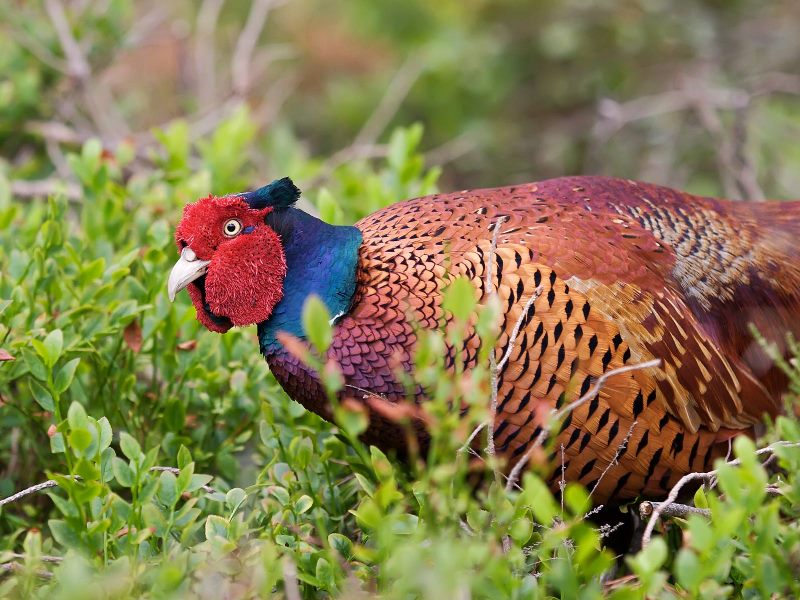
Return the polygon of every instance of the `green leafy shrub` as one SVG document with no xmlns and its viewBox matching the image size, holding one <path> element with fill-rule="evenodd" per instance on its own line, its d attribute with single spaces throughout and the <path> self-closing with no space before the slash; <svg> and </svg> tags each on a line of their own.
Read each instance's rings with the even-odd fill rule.
<svg viewBox="0 0 800 600">
<path fill-rule="evenodd" d="M 219 336 L 199 328 L 186 295 L 170 305 L 165 292 L 166 276 L 176 256 L 171 234 L 184 204 L 208 194 L 244 190 L 289 173 L 305 188 L 304 205 L 332 223 L 349 223 L 392 202 L 436 191 L 440 168 L 425 168 L 422 125 L 395 128 L 377 145 L 376 160 L 353 155 L 324 160 L 283 121 L 264 126 L 245 101 L 233 102 L 214 126 L 202 131 L 196 121 L 175 119 L 153 130 L 153 141 L 72 131 L 55 153 L 41 129 L 55 116 L 85 122 L 89 106 L 76 100 L 75 114 L 65 117 L 59 99 L 86 91 L 64 69 L 57 32 L 34 1 L 1 6 L 0 69 L 7 76 L 0 88 L 0 499 L 47 481 L 43 488 L 0 505 L 0 596 L 26 598 L 340 597 L 509 598 L 797 597 L 800 566 L 800 426 L 794 417 L 780 418 L 764 442 L 789 442 L 776 448 L 778 471 L 763 468 L 751 441 L 738 440 L 734 449 L 740 465 L 720 465 L 716 487 L 699 490 L 694 503 L 711 514 L 661 520 L 648 547 L 618 558 L 602 545 L 609 532 L 587 520 L 591 498 L 580 486 L 567 485 L 562 502 L 550 493 L 533 464 L 516 488 L 495 478 L 491 456 L 481 461 L 463 447 L 472 430 L 486 419 L 490 384 L 487 350 L 492 347 L 491 306 L 480 313 L 478 327 L 484 342 L 478 368 L 469 374 L 446 371 L 445 347 L 457 347 L 464 323 L 475 307 L 471 288 L 451 281 L 445 304 L 457 326 L 422 336 L 415 357 L 415 377 L 432 395 L 424 414 L 435 424 L 430 452 L 401 463 L 358 441 L 366 415 L 350 402 L 335 405 L 336 424 L 327 424 L 287 398 L 267 370 L 250 329 Z M 356 2 L 346 12 L 372 42 L 386 36 L 398 56 L 419 49 L 427 64 L 398 121 L 421 117 L 437 145 L 462 131 L 482 141 L 492 161 L 465 161 L 455 174 L 503 182 L 592 166 L 592 138 L 580 112 L 580 133 L 560 125 L 564 110 L 594 104 L 597 95 L 633 89 L 649 94 L 649 77 L 637 88 L 627 61 L 689 51 L 717 39 L 732 11 L 761 8 L 751 1 L 719 9 L 686 9 L 700 29 L 687 29 L 681 11 L 664 3 L 632 2 L 634 20 L 602 25 L 580 1 L 543 6 L 535 36 L 520 27 L 527 3 L 479 4 L 473 13 L 418 1 L 393 4 L 390 19 L 378 17 L 374 3 Z M 297 126 L 323 147 L 344 144 L 364 118 L 384 92 L 386 74 L 380 68 L 344 85 L 326 78 L 326 111 L 308 111 L 308 93 L 290 107 Z M 673 145 L 674 120 L 643 124 L 604 158 L 604 171 L 632 175 L 654 148 L 675 148 L 701 167 L 690 179 L 697 188 L 718 191 L 717 178 L 706 173 L 712 154 L 694 129 Z M 796 183 L 796 105 L 772 98 L 755 109 L 770 188 L 783 192 Z M 94 67 L 124 48 L 133 3 L 116 0 L 76 4 L 71 27 Z M 304 323 L 312 345 L 303 356 L 321 371 L 334 403 L 341 381 L 335 366 L 318 360 L 330 340 L 329 315 L 313 301 L 306 307 Z M 35 177 L 56 183 L 48 194 L 21 193 L 15 185 Z M 167 96 L 137 112 L 136 98 L 127 96 L 114 107 L 139 119 Z M 668 12 L 671 35 L 639 52 Z M 513 145 L 526 121 L 536 152 Z M 785 364 L 795 398 L 800 391 L 797 361 Z M 595 54 L 598 44 L 615 52 L 598 70 Z M 533 91 L 513 87 L 533 71 Z M 474 471 L 485 473 L 484 484 L 475 486 Z M 243 21 L 240 6 L 227 19 Z M 465 419 L 453 407 L 468 406 Z"/>
</svg>

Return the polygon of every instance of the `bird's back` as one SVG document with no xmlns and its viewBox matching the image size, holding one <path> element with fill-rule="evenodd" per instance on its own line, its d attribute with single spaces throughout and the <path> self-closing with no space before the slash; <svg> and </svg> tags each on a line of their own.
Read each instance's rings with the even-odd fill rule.
<svg viewBox="0 0 800 600">
<path fill-rule="evenodd" d="M 685 473 L 705 469 L 713 459 L 727 451 L 730 436 L 778 413 L 786 381 L 749 334 L 748 323 L 753 322 L 768 338 L 780 343 L 788 330 L 800 335 L 800 203 L 735 203 L 687 195 L 657 186 L 606 178 L 572 177 L 519 186 L 439 195 L 402 202 L 370 215 L 357 224 L 363 235 L 353 308 L 337 325 L 331 352 L 340 363 L 350 389 L 378 394 L 395 402 L 407 392 L 396 376 L 398 369 L 411 370 L 416 327 L 437 328 L 444 317 L 441 292 L 452 275 L 469 277 L 481 302 L 496 291 L 504 309 L 496 355 L 505 356 L 515 324 L 521 324 L 510 355 L 500 374 L 495 437 L 497 448 L 513 464 L 537 438 L 553 410 L 579 398 L 599 375 L 616 368 L 660 357 L 663 366 L 616 375 L 607 381 L 597 398 L 576 408 L 565 419 L 551 459 L 568 480 L 579 480 L 593 490 L 595 500 L 661 494 Z M 374 419 L 370 438 L 385 445 L 402 445 L 403 440 L 387 434 L 385 418 Z M 477 360 L 479 340 L 471 333 L 458 357 L 469 367 Z M 496 249 L 492 244 L 494 226 L 499 226 Z M 491 286 L 486 288 L 487 270 L 491 270 Z"/>
</svg>

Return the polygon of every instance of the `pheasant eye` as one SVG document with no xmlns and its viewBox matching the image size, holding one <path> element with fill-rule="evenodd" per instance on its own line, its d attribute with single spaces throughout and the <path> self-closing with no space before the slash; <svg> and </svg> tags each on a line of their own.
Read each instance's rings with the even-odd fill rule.
<svg viewBox="0 0 800 600">
<path fill-rule="evenodd" d="M 224 234 L 229 237 L 235 236 L 241 231 L 242 227 L 241 222 L 235 219 L 231 219 L 226 221 L 223 227 Z"/>
</svg>

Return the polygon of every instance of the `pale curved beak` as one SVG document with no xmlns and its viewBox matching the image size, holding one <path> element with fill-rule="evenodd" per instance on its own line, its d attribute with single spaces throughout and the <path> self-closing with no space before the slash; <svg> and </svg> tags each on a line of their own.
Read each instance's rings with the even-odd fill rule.
<svg viewBox="0 0 800 600">
<path fill-rule="evenodd" d="M 174 301 L 176 294 L 183 289 L 190 283 L 204 275 L 207 271 L 210 261 L 199 260 L 194 252 L 189 247 L 185 247 L 182 251 L 179 259 L 173 268 L 169 276 L 168 283 L 168 293 L 170 301 Z"/>
</svg>

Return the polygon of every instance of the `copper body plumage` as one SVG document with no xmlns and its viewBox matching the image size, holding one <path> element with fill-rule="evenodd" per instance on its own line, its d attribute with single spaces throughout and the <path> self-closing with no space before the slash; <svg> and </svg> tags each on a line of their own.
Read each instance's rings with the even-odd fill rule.
<svg viewBox="0 0 800 600">
<path fill-rule="evenodd" d="M 562 447 L 564 476 L 594 489 L 594 501 L 663 495 L 684 473 L 709 469 L 714 459 L 729 452 L 729 440 L 738 433 L 752 434 L 765 415 L 778 415 L 786 380 L 752 338 L 747 324 L 753 322 L 767 338 L 780 344 L 787 332 L 800 333 L 800 203 L 737 203 L 697 197 L 653 185 L 605 178 L 573 177 L 520 186 L 438 195 L 399 203 L 365 218 L 356 225 L 363 232 L 353 309 L 337 323 L 331 355 L 340 363 L 348 384 L 400 401 L 406 393 L 392 372 L 399 366 L 411 369 L 415 322 L 434 329 L 442 317 L 442 288 L 446 272 L 469 277 L 482 300 L 494 225 L 502 220 L 494 259 L 494 286 L 504 306 L 503 325 L 496 352 L 500 358 L 530 294 L 541 292 L 523 319 L 516 346 L 500 375 L 495 431 L 497 450 L 512 464 L 536 440 L 552 409 L 579 398 L 599 375 L 618 367 L 660 357 L 663 366 L 611 377 L 596 398 L 568 414 L 556 441 L 558 456 L 549 457 L 560 478 Z M 273 370 L 292 396 L 325 415 L 322 398 L 298 365 L 274 364 Z M 403 443 L 387 433 L 385 420 L 376 417 L 369 438 L 388 446 Z M 478 339 L 467 339 L 468 363 L 475 360 Z"/>
</svg>

